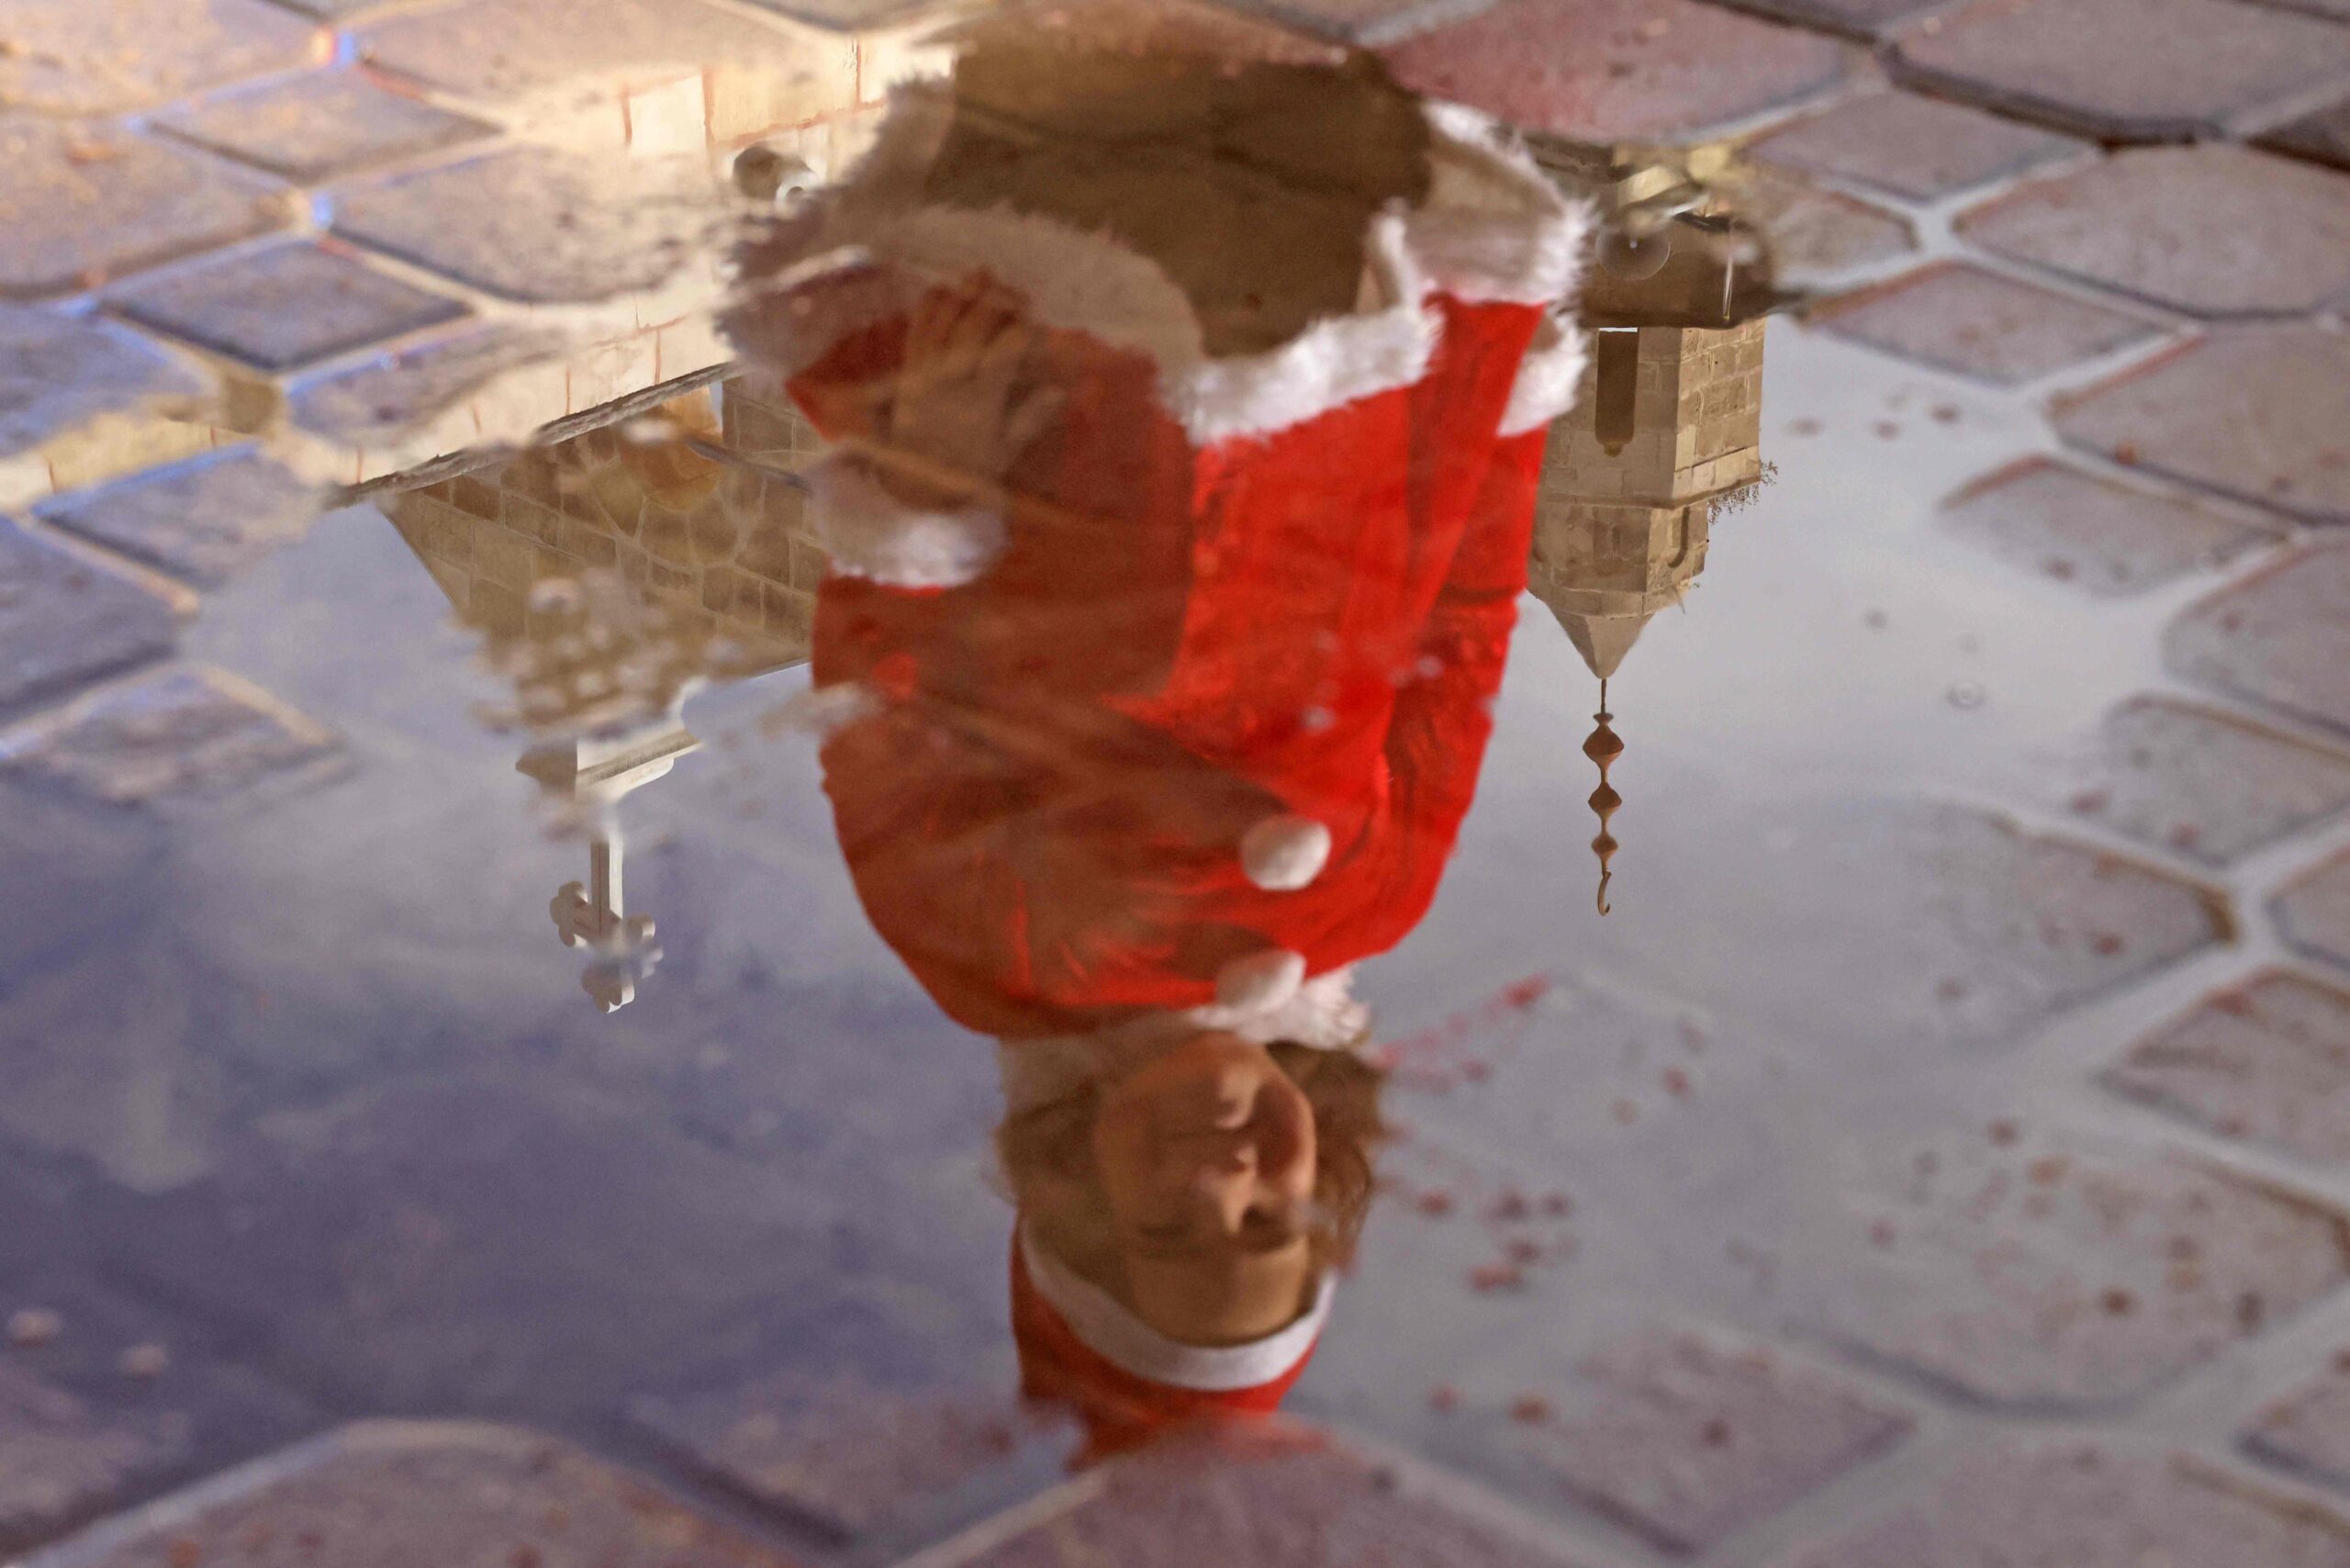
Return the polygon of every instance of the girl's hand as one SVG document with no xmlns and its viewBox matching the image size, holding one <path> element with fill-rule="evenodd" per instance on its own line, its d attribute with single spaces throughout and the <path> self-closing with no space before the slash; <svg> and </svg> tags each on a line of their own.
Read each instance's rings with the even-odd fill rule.
<svg viewBox="0 0 2350 1568">
<path fill-rule="evenodd" d="M 1039 334 L 1023 317 L 1020 297 L 980 274 L 952 287 L 930 290 L 913 312 L 901 369 L 878 390 L 871 427 L 878 465 L 893 489 L 911 482 L 923 489 L 968 498 L 995 489 L 1013 463 L 1059 410 L 1058 389 L 1038 384 L 1029 363 Z"/>
</svg>

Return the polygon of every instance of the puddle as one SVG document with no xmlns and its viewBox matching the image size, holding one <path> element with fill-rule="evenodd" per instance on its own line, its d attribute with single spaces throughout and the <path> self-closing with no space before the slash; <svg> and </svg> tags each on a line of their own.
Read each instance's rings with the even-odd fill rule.
<svg viewBox="0 0 2350 1568">
<path fill-rule="evenodd" d="M 868 29 L 847 57 L 907 78 L 844 129 L 753 135 L 750 97 L 815 87 L 799 28 L 783 64 L 696 51 L 618 92 L 637 156 L 580 162 L 592 103 L 461 6 L 336 34 L 363 96 L 404 82 L 397 156 L 315 197 L 314 235 L 236 241 L 264 308 L 195 333 L 213 262 L 168 263 L 134 309 L 103 279 L 24 317 L 27 363 L 92 383 L 65 413 L 28 404 L 0 585 L 0 1439 L 77 1444 L 57 1506 L 0 1495 L 0 1545 L 30 1544 L 298 1438 L 364 1417 L 459 1417 L 539 1428 L 674 1488 L 706 1526 L 834 1562 L 887 1562 L 973 1528 L 955 1562 L 1021 1562 L 1023 1506 L 1119 1561 L 1161 1561 L 1191 1485 L 1259 1521 L 1289 1485 L 1331 1539 L 1408 1540 L 1431 1562 L 1537 1561 L 1529 1538 L 1746 1560 L 1934 1445 L 2153 1397 L 2146 1429 L 2210 1441 L 2195 1377 L 2266 1375 L 2255 1338 L 2338 1282 L 2336 1178 L 2238 1140 L 2270 1102 L 2239 1085 L 2223 1116 L 2166 1080 L 2177 1124 L 2099 1085 L 2132 1044 L 2261 966 L 2343 959 L 2322 862 L 2350 801 L 2350 764 L 2288 671 L 2336 630 L 2274 630 L 2221 697 L 2165 666 L 2166 627 L 2299 545 L 2292 522 L 2052 431 L 2048 407 L 2179 342 L 2181 321 L 2146 310 L 2030 379 L 1964 373 L 1986 326 L 1812 308 L 1957 244 L 1931 194 L 1903 216 L 1758 168 L 1733 137 L 1525 140 L 1401 88 L 1374 56 L 1214 12 L 1127 5 L 1010 13 L 942 35 Z M 370 1427 L 223 1484 L 263 1519 L 513 1466 L 509 1438 Z M 417 331 L 280 374 L 235 349 L 355 264 L 464 302 Z M 352 136 L 384 106 L 308 93 L 264 113 L 268 81 L 172 134 L 244 150 L 328 118 Z M 448 117 L 510 99 L 535 129 L 477 151 Z M 1968 1171 L 1974 1195 L 1901 1189 L 1905 1160 Z M 1300 1537 L 1234 1561 L 1360 1562 Z M 2299 927 L 2265 913 L 2281 880 L 2315 876 Z M 2174 1268 L 2211 1212 L 2235 1238 Z M 274 296 L 277 245 L 317 244 Z"/>
</svg>

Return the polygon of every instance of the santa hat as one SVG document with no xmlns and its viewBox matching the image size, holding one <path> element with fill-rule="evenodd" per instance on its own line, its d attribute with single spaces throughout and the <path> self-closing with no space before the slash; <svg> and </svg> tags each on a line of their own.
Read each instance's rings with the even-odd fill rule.
<svg viewBox="0 0 2350 1568">
<path fill-rule="evenodd" d="M 1430 297 L 1543 307 L 1550 319 L 1526 364 L 1502 434 L 1532 431 L 1570 406 L 1583 363 L 1585 336 L 1561 311 L 1579 284 L 1593 216 L 1586 205 L 1566 199 L 1516 138 L 1490 118 L 1460 105 L 1423 102 L 1429 137 L 1427 193 L 1416 203 L 1395 202 L 1371 220 L 1357 308 L 1320 319 L 1270 350 L 1211 356 L 1191 301 L 1161 266 L 1115 236 L 1012 207 L 969 207 L 930 199 L 927 184 L 955 117 L 952 87 L 926 81 L 895 88 L 878 140 L 846 179 L 742 252 L 742 296 L 725 325 L 755 369 L 787 378 L 804 370 L 843 337 L 912 306 L 914 289 L 986 271 L 1022 296 L 1042 326 L 1080 330 L 1155 362 L 1159 402 L 1200 445 L 1269 435 L 1355 400 L 1414 383 L 1426 372 L 1440 331 Z M 856 285 L 801 294 L 804 285 L 856 277 Z M 794 295 L 788 311 L 767 304 Z"/>
<path fill-rule="evenodd" d="M 1273 1416 L 1309 1362 L 1328 1316 L 1334 1294 L 1334 1277 L 1325 1273 L 1305 1313 L 1286 1327 L 1257 1340 L 1227 1347 L 1196 1347 L 1167 1338 L 1101 1288 L 1083 1279 L 1035 1243 L 1024 1224 L 1016 1230 L 1011 1258 L 1012 1316 L 1024 1396 L 1072 1407 L 1085 1427 L 1087 1441 L 1076 1462 L 1080 1466 L 1136 1449 L 1177 1431 L 1261 1420 Z"/>
</svg>

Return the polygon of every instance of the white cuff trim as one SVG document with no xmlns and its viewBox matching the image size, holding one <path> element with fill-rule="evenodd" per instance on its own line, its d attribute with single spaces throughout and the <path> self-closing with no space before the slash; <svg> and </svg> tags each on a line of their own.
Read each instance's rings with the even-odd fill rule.
<svg viewBox="0 0 2350 1568">
<path fill-rule="evenodd" d="M 1335 1277 L 1326 1273 L 1318 1282 L 1313 1305 L 1295 1322 L 1264 1338 L 1232 1347 L 1189 1346 L 1160 1334 L 1102 1290 L 1077 1275 L 1036 1244 L 1026 1225 L 1020 1227 L 1019 1244 L 1029 1281 L 1085 1347 L 1129 1373 L 1158 1385 L 1205 1393 L 1229 1393 L 1261 1387 L 1280 1380 L 1307 1358 L 1328 1319 L 1335 1293 Z"/>
<path fill-rule="evenodd" d="M 1264 353 L 1160 366 L 1160 401 L 1203 447 L 1236 436 L 1270 434 L 1359 400 L 1415 384 L 1425 375 L 1440 335 L 1441 319 L 1426 302 L 1428 288 L 1407 246 L 1405 219 L 1392 214 L 1373 218 L 1366 250 L 1368 291 L 1375 305 L 1352 314 L 1323 318 L 1281 346 Z"/>
<path fill-rule="evenodd" d="M 992 510 L 976 507 L 944 512 L 909 507 L 890 493 L 857 458 L 845 454 L 824 459 L 808 470 L 811 523 L 835 572 L 902 588 L 934 588 L 958 586 L 975 580 L 1003 547 L 1003 520 Z"/>
<path fill-rule="evenodd" d="M 1297 997 L 1305 978 L 1305 958 L 1299 953 L 1284 950 L 1268 950 L 1232 960 L 1220 969 L 1215 980 L 1216 1008 L 1238 1014 L 1262 1014 L 1281 1008 Z"/>
<path fill-rule="evenodd" d="M 1520 366 L 1498 433 L 1505 438 L 1521 435 L 1560 419 L 1573 407 L 1586 366 L 1588 353 L 1588 337 L 1577 325 L 1554 314 L 1544 319 Z"/>
<path fill-rule="evenodd" d="M 1314 977 L 1275 1002 L 1248 1007 L 1217 1005 L 1194 1009 L 1182 1016 L 1192 1027 L 1224 1030 L 1260 1045 L 1286 1040 L 1321 1050 L 1351 1049 L 1363 1041 L 1371 1026 L 1370 1009 L 1353 998 L 1351 965 Z M 1297 958 L 1296 954 L 1279 954 L 1269 958 Z"/>
<path fill-rule="evenodd" d="M 1267 891 L 1292 891 L 1311 886 L 1326 867 L 1333 847 L 1331 832 L 1322 823 L 1300 814 L 1281 814 L 1259 822 L 1244 835 L 1239 848 L 1244 871 L 1252 884 Z"/>
<path fill-rule="evenodd" d="M 1431 153 L 1433 182 L 1427 198 L 1409 217 L 1409 245 L 1437 288 L 1464 301 L 1554 305 L 1572 298 L 1581 280 L 1593 219 L 1588 204 L 1568 201 L 1515 137 L 1489 116 L 1461 105 L 1432 102 L 1424 106 L 1435 140 Z"/>
</svg>

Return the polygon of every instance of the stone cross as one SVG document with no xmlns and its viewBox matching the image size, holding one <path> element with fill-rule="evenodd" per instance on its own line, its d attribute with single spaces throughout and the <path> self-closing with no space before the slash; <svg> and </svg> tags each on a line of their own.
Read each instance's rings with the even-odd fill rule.
<svg viewBox="0 0 2350 1568">
<path fill-rule="evenodd" d="M 517 766 L 551 791 L 592 804 L 600 823 L 591 840 L 589 878 L 563 884 L 549 903 L 549 914 L 565 946 L 588 949 L 592 956 L 581 978 L 582 989 L 607 1014 L 633 1001 L 637 987 L 653 973 L 664 955 L 652 917 L 627 914 L 623 890 L 624 847 L 617 822 L 617 804 L 626 794 L 668 773 L 677 757 L 697 748 L 698 742 L 673 720 L 657 732 L 606 742 L 581 742 L 534 748 Z"/>
<path fill-rule="evenodd" d="M 622 847 L 615 830 L 599 834 L 592 843 L 590 882 L 566 882 L 552 899 L 549 913 L 565 947 L 588 947 L 595 956 L 582 976 L 582 987 L 603 1012 L 610 1013 L 633 1000 L 637 983 L 649 977 L 663 958 L 655 921 L 648 915 L 624 915 L 621 886 Z"/>
</svg>

